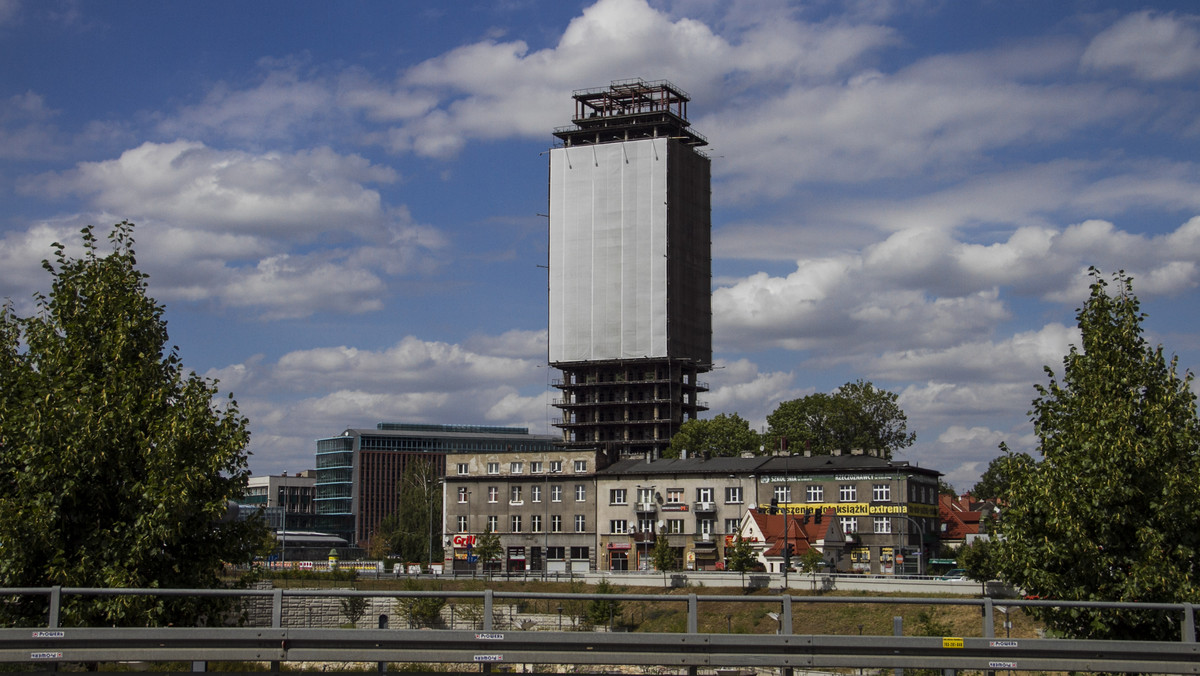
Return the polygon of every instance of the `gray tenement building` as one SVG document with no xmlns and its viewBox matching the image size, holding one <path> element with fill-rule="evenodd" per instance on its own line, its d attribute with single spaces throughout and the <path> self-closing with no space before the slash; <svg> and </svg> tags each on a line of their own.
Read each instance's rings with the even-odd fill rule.
<svg viewBox="0 0 1200 676">
<path fill-rule="evenodd" d="M 603 449 L 606 454 L 658 456 L 681 425 L 707 408 L 697 397 L 708 388 L 697 377 L 711 369 L 711 253 L 710 160 L 697 150 L 708 142 L 690 128 L 687 116 L 688 95 L 668 82 L 636 80 L 613 82 L 609 87 L 575 92 L 574 125 L 553 132 L 563 143 L 550 151 L 549 240 L 549 363 L 563 374 L 554 384 L 563 394 L 554 404 L 560 409 L 564 446 L 573 449 Z"/>
</svg>

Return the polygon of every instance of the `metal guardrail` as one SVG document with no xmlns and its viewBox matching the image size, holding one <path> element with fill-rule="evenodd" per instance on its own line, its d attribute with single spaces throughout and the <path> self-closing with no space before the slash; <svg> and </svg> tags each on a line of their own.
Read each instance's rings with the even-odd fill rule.
<svg viewBox="0 0 1200 676">
<path fill-rule="evenodd" d="M 685 668 L 692 673 L 701 668 L 927 668 L 988 671 L 1096 671 L 1200 674 L 1200 643 L 1196 642 L 1194 610 L 1190 604 L 1132 604 L 1019 600 L 869 597 L 621 594 L 588 594 L 479 591 L 227 590 L 52 588 L 0 589 L 0 597 L 43 595 L 49 599 L 49 621 L 46 627 L 0 629 L 0 663 L 23 663 L 46 669 L 62 663 L 134 661 L 157 662 L 191 661 L 196 668 L 208 662 L 389 662 L 458 664 L 629 665 Z M 126 628 L 58 627 L 63 596 L 111 596 L 116 595 L 196 597 L 270 597 L 272 627 L 232 628 Z M 351 597 L 355 596 L 472 598 L 483 603 L 482 630 L 343 629 L 282 628 L 284 597 Z M 497 631 L 493 625 L 493 604 L 497 599 L 649 601 L 687 605 L 687 631 L 678 633 L 625 633 L 562 631 Z M 792 634 L 792 605 L 796 603 L 980 606 L 983 637 L 839 636 Z M 1135 609 L 1181 614 L 1179 641 L 1080 641 L 1057 639 L 995 638 L 992 631 L 994 606 L 1017 607 L 1043 606 Z M 697 632 L 703 605 L 712 602 L 778 604 L 779 634 L 722 634 Z"/>
</svg>

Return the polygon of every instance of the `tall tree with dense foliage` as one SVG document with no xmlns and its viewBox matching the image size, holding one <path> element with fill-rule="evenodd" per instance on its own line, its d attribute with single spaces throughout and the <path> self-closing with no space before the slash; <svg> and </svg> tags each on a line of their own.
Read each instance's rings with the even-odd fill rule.
<svg viewBox="0 0 1200 676">
<path fill-rule="evenodd" d="M 872 383 L 859 380 L 846 383 L 831 394 L 819 393 L 781 403 L 767 418 L 768 430 L 765 436 L 765 444 L 769 450 L 780 450 L 786 440 L 788 450 L 795 452 L 806 450 L 818 455 L 827 455 L 836 451 L 847 453 L 856 450 L 872 452 L 889 459 L 895 451 L 908 447 L 915 441 L 915 433 L 908 432 L 906 415 L 897 403 L 898 395 L 875 387 Z"/>
<path fill-rule="evenodd" d="M 216 586 L 224 562 L 246 563 L 264 540 L 262 523 L 227 519 L 229 503 L 243 494 L 247 478 L 247 423 L 232 398 L 216 403 L 216 383 L 185 371 L 175 348 L 169 350 L 164 308 L 147 295 L 146 275 L 136 270 L 132 223 L 122 222 L 108 236 L 113 252 L 102 256 L 92 227 L 83 229 L 83 258 L 68 258 L 62 244 L 54 244 L 56 263 L 42 262 L 53 279 L 50 296 L 37 295 L 38 312 L 20 318 L 8 304 L 0 312 L 0 586 L 147 587 L 202 588 Z M 133 596 L 89 598 L 64 597 L 63 621 L 114 624 L 194 621 L 186 607 L 164 599 Z"/>
<path fill-rule="evenodd" d="M 381 530 L 391 545 L 393 553 L 405 561 L 440 561 L 442 556 L 441 535 L 442 488 L 433 458 L 418 458 L 407 463 L 398 487 L 398 510 L 381 524 Z"/>
<path fill-rule="evenodd" d="M 1179 373 L 1175 359 L 1165 360 L 1162 347 L 1151 347 L 1143 337 L 1142 314 L 1129 277 L 1122 272 L 1113 277 L 1114 288 L 1093 268 L 1090 297 L 1077 314 L 1083 344 L 1064 357 L 1061 381 L 1048 366 L 1049 385 L 1038 385 L 1032 415 L 1043 458 L 1029 471 L 1015 475 L 1000 523 L 999 565 L 1005 579 L 1030 594 L 1064 600 L 1200 603 L 1200 429 L 1189 372 Z M 1032 609 L 1052 629 L 1074 638 L 1162 640 L 1180 636 L 1180 618 L 1173 612 Z"/>
<path fill-rule="evenodd" d="M 990 462 L 978 481 L 970 491 L 972 497 L 978 500 L 1005 500 L 1013 479 L 1016 475 L 1027 471 L 1035 464 L 1035 460 L 1027 453 L 1010 451 L 1006 444 L 1001 444 L 1002 454 Z"/>
<path fill-rule="evenodd" d="M 710 457 L 736 457 L 745 452 L 758 453 L 761 444 L 759 434 L 749 426 L 749 422 L 734 413 L 729 415 L 721 413 L 710 419 L 696 419 L 685 422 L 671 439 L 670 444 L 662 455 L 668 458 L 680 458 L 685 450 L 690 458 L 699 455 Z"/>
</svg>

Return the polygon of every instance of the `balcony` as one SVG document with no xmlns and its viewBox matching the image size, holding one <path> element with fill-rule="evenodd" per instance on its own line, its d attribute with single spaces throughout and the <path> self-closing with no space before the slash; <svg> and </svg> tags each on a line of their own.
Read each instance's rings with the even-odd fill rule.
<svg viewBox="0 0 1200 676">
<path fill-rule="evenodd" d="M 653 502 L 642 502 L 637 504 L 635 509 L 639 513 L 648 513 L 652 514 L 657 512 L 657 505 Z"/>
<path fill-rule="evenodd" d="M 710 513 L 716 511 L 716 503 L 712 501 L 699 501 L 694 504 L 694 511 L 697 513 Z"/>
</svg>

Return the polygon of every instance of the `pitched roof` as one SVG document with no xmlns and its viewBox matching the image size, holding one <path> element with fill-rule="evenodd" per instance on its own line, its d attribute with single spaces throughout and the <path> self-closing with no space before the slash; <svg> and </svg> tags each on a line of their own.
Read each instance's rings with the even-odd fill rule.
<svg viewBox="0 0 1200 676">
<path fill-rule="evenodd" d="M 792 543 L 796 555 L 802 555 L 822 541 L 828 544 L 841 543 L 845 541 L 834 510 L 831 508 L 822 514 L 821 523 L 815 518 L 792 515 L 772 515 L 756 511 L 748 512 L 761 531 L 767 545 L 763 552 L 765 557 L 781 557 L 785 543 Z"/>
<path fill-rule="evenodd" d="M 976 534 L 980 532 L 980 523 L 983 516 L 983 512 L 971 509 L 970 495 L 956 496 L 941 494 L 939 498 L 938 510 L 941 527 L 941 538 L 948 540 L 964 539 L 968 534 Z"/>
</svg>

